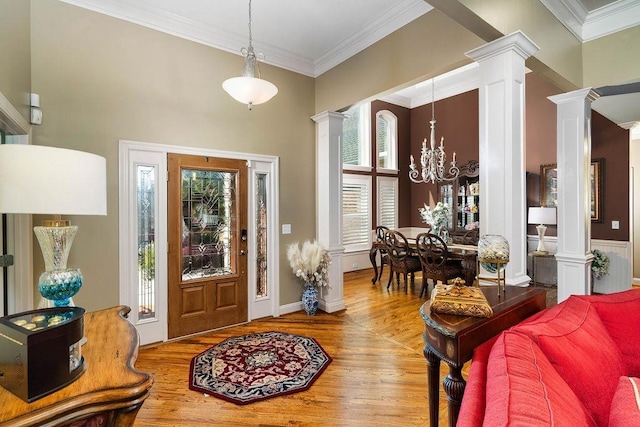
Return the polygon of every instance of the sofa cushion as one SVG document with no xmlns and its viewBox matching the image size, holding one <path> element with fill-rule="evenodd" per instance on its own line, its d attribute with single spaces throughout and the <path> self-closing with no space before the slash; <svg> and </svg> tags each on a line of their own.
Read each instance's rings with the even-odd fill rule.
<svg viewBox="0 0 640 427">
<path fill-rule="evenodd" d="M 487 366 L 486 404 L 483 425 L 494 426 L 504 426 L 508 425 L 521 426 L 596 426 L 595 421 L 566 382 L 560 376 L 535 342 L 529 337 L 513 331 L 505 331 L 498 338 L 491 351 Z"/>
<path fill-rule="evenodd" d="M 599 425 L 607 425 L 611 403 L 620 376 L 625 375 L 626 369 L 619 351 L 590 302 L 583 298 L 571 296 L 566 301 L 548 310 L 544 314 L 531 321 L 527 321 L 515 326 L 513 330 L 529 335 L 535 341 L 554 367 L 584 405 Z"/>
<path fill-rule="evenodd" d="M 609 427 L 623 427 L 640 426 L 640 379 L 626 376 L 622 376 L 619 380 L 618 384 L 611 407 L 609 422 Z"/>
<path fill-rule="evenodd" d="M 640 289 L 626 291 L 605 295 L 580 296 L 590 302 L 594 307 L 607 331 L 620 350 L 622 358 L 627 368 L 627 373 L 631 376 L 640 377 L 640 335 L 638 332 L 638 325 L 640 325 Z"/>
</svg>

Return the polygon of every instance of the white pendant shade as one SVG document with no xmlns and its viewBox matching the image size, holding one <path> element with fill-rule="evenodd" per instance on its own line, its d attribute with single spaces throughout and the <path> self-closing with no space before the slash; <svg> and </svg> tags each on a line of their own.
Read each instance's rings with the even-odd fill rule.
<svg viewBox="0 0 640 427">
<path fill-rule="evenodd" d="M 224 81 L 222 86 L 225 91 L 236 100 L 244 104 L 251 105 L 258 105 L 267 102 L 278 93 L 277 87 L 272 83 L 262 79 L 254 77 L 244 77 L 238 77 L 230 78 Z"/>
</svg>

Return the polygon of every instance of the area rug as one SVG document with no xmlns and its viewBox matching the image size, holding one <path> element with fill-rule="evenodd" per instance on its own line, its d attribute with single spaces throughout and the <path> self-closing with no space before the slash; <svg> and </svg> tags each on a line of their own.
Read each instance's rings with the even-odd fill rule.
<svg viewBox="0 0 640 427">
<path fill-rule="evenodd" d="M 332 359 L 313 338 L 273 331 L 229 338 L 196 356 L 191 360 L 189 388 L 240 405 L 247 404 L 278 396 L 304 391 L 308 389 L 330 363 Z"/>
</svg>

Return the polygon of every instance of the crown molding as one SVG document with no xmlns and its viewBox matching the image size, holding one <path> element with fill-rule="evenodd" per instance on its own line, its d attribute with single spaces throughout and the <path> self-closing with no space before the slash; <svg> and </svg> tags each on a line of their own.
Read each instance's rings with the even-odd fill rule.
<svg viewBox="0 0 640 427">
<path fill-rule="evenodd" d="M 587 42 L 626 29 L 636 26 L 640 24 L 640 1 L 636 0 L 619 0 L 614 3 L 595 10 L 589 13 L 582 27 L 582 41 Z"/>
<path fill-rule="evenodd" d="M 586 10 L 580 0 L 539 0 L 580 42 L 587 42 L 640 24 L 640 0 L 619 0 L 590 12 Z"/>
<path fill-rule="evenodd" d="M 432 9 L 424 0 L 404 0 L 383 14 L 356 31 L 341 43 L 327 52 L 317 59 L 302 56 L 266 43 L 254 42 L 256 50 L 264 55 L 264 63 L 272 65 L 311 77 L 316 77 L 354 55 Z M 246 35 L 209 27 L 198 21 L 159 9 L 150 3 L 138 1 L 134 2 L 123 0 L 60 0 L 66 3 L 137 24 L 221 50 L 240 55 L 238 47 L 246 45 L 248 41 Z"/>
<path fill-rule="evenodd" d="M 378 17 L 359 29 L 339 44 L 317 58 L 315 62 L 315 78 L 380 40 L 395 31 L 401 28 L 424 14 L 432 10 L 434 8 L 424 1 L 405 0 L 390 9 L 383 15 Z"/>
</svg>

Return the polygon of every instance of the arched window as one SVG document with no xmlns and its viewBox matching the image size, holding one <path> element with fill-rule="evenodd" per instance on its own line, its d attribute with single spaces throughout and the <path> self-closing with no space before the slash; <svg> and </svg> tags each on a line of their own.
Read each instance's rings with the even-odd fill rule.
<svg viewBox="0 0 640 427">
<path fill-rule="evenodd" d="M 397 161 L 397 118 L 394 114 L 387 110 L 382 110 L 376 113 L 376 138 L 377 160 L 376 168 L 379 170 L 390 170 L 396 173 L 398 168 Z"/>
</svg>

